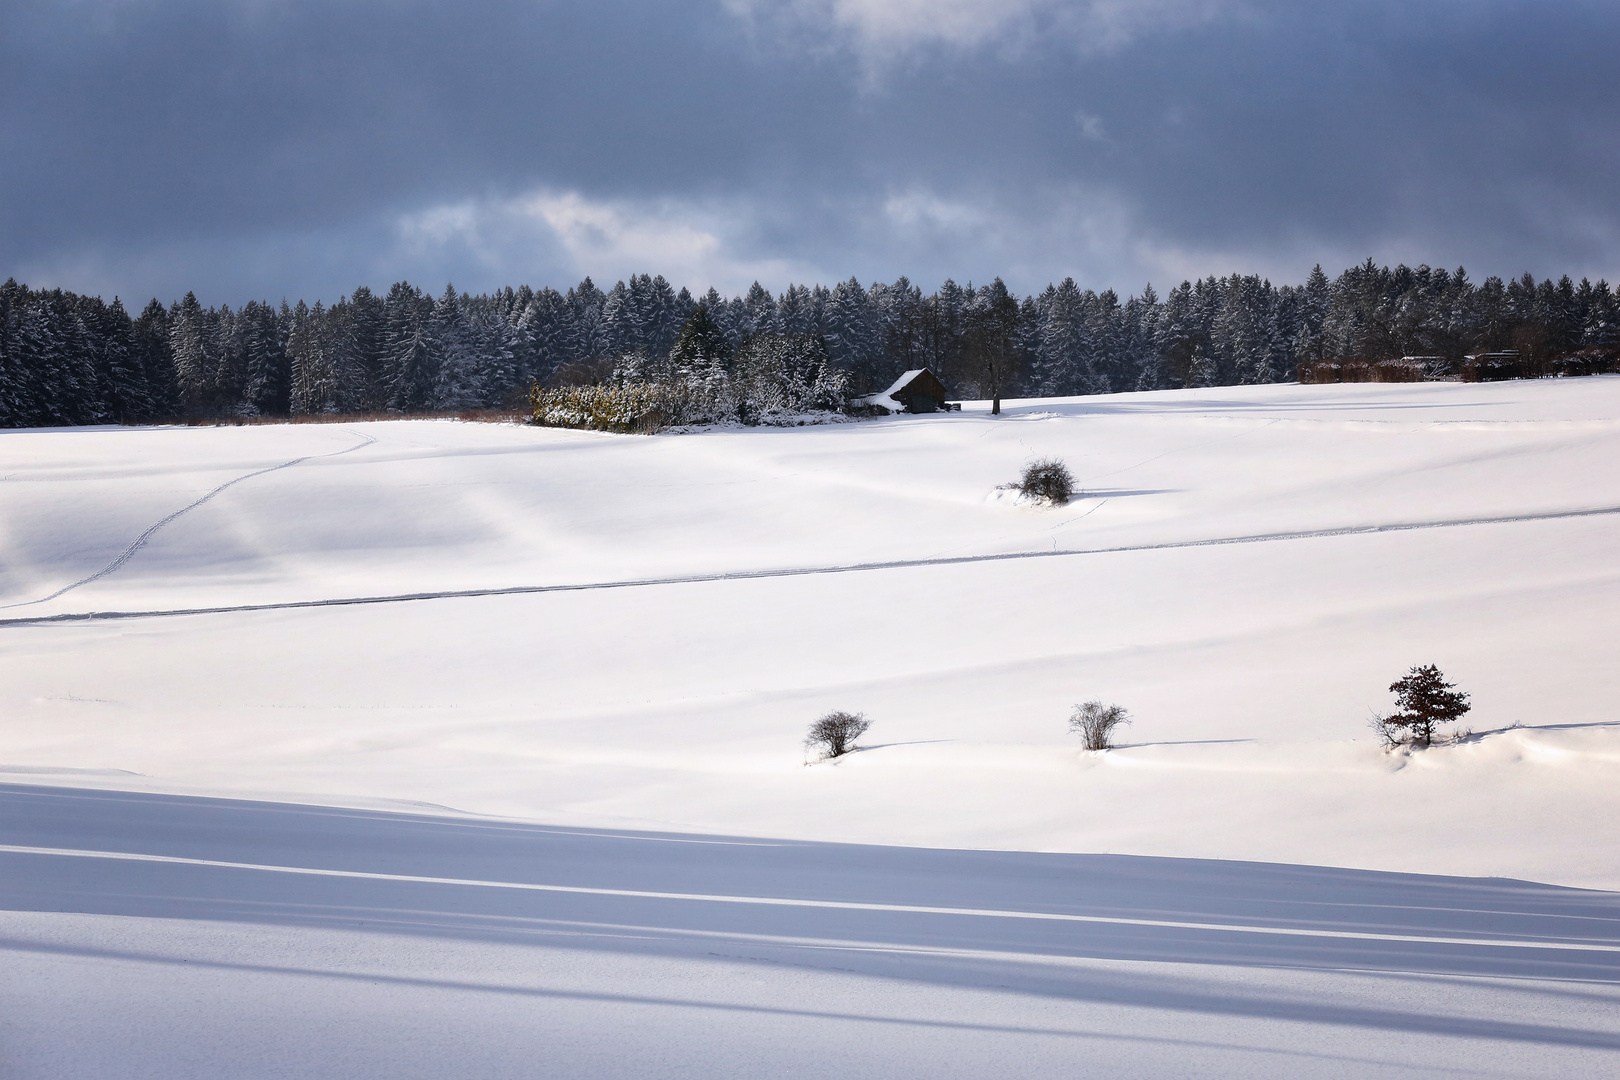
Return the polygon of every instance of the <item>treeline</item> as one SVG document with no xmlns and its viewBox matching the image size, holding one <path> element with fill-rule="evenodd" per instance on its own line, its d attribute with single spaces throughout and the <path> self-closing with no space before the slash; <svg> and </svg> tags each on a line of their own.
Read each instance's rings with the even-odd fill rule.
<svg viewBox="0 0 1620 1080">
<path fill-rule="evenodd" d="M 1489 278 L 1476 285 L 1464 270 L 1377 266 L 1370 260 L 1330 280 L 1318 266 L 1303 285 L 1276 286 L 1256 276 L 1213 277 L 1128 297 L 1080 288 L 1071 280 L 1019 299 L 998 280 L 981 287 L 949 281 L 929 295 L 910 282 L 789 287 L 777 296 L 757 284 L 738 298 L 676 290 L 661 276 L 636 275 L 604 292 L 588 278 L 566 292 L 525 287 L 472 296 L 449 287 L 436 298 L 402 281 L 380 296 L 363 287 L 335 303 L 203 307 L 192 293 L 167 307 L 153 299 L 136 317 L 114 301 L 6 282 L 0 289 L 0 427 L 370 412 L 412 413 L 520 406 L 529 387 L 604 384 L 638 365 L 663 365 L 700 303 L 735 355 L 746 356 L 751 339 L 815 339 L 852 394 L 880 390 L 906 369 L 931 367 L 961 396 L 1065 395 L 1292 380 L 1300 364 L 1422 355 L 1455 366 L 1468 354 L 1513 350 L 1530 360 L 1620 349 L 1620 308 L 1607 282 Z"/>
</svg>

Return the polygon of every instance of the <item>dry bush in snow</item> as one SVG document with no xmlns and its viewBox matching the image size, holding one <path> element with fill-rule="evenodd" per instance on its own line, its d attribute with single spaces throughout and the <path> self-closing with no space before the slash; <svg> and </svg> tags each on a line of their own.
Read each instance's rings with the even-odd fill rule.
<svg viewBox="0 0 1620 1080">
<path fill-rule="evenodd" d="M 840 711 L 831 711 L 812 724 L 805 745 L 809 748 L 821 747 L 825 758 L 836 758 L 850 751 L 855 741 L 870 728 L 870 723 L 863 714 Z"/>
<path fill-rule="evenodd" d="M 1018 486 L 1021 493 L 1030 498 L 1043 500 L 1054 506 L 1067 504 L 1075 493 L 1073 478 L 1063 463 L 1056 459 L 1039 459 L 1026 466 Z"/>
<path fill-rule="evenodd" d="M 1112 748 L 1112 732 L 1116 727 L 1130 722 L 1127 711 L 1119 705 L 1107 705 L 1095 699 L 1075 707 L 1069 721 L 1070 730 L 1082 735 L 1086 750 L 1106 750 Z"/>
</svg>

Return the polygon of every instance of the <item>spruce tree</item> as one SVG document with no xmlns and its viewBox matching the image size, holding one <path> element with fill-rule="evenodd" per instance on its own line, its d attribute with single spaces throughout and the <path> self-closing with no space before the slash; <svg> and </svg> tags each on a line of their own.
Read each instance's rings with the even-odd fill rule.
<svg viewBox="0 0 1620 1080">
<path fill-rule="evenodd" d="M 1387 732 L 1400 728 L 1408 734 L 1404 737 L 1418 747 L 1430 747 L 1437 725 L 1454 722 L 1470 711 L 1469 694 L 1455 691 L 1455 684 L 1446 681 L 1442 673 L 1434 664 L 1413 667 L 1406 676 L 1391 684 L 1389 690 L 1397 695 L 1398 711 L 1381 719 L 1380 725 Z"/>
<path fill-rule="evenodd" d="M 133 322 L 116 296 L 113 303 L 101 313 L 99 332 L 101 340 L 101 376 L 104 382 L 107 407 L 112 421 L 121 424 L 133 424 L 150 420 L 155 412 L 149 387 L 134 343 Z"/>
<path fill-rule="evenodd" d="M 384 368 L 387 390 L 387 408 L 402 412 L 419 411 L 427 406 L 436 380 L 437 370 L 430 323 L 433 309 L 433 301 L 406 281 L 393 284 L 385 301 L 384 346 Z"/>
<path fill-rule="evenodd" d="M 164 419 L 176 417 L 180 410 L 180 400 L 170 342 L 170 312 L 154 297 L 133 324 L 133 347 L 143 374 L 150 398 L 152 411 L 149 419 Z"/>
<path fill-rule="evenodd" d="M 670 367 L 678 379 L 700 377 L 717 366 L 723 369 L 730 363 L 732 351 L 726 336 L 712 317 L 707 303 L 700 302 L 694 309 L 676 339 L 670 351 Z"/>
<path fill-rule="evenodd" d="M 992 415 L 1000 415 L 1002 397 L 1016 376 L 1020 358 L 1019 347 L 1021 307 L 998 276 L 991 285 L 980 288 L 966 310 L 965 351 L 980 381 L 980 389 L 992 398 Z"/>
</svg>

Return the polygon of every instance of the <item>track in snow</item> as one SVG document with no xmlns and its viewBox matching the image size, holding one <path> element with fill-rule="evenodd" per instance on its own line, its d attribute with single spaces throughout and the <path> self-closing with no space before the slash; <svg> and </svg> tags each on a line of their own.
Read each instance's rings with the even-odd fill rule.
<svg viewBox="0 0 1620 1080">
<path fill-rule="evenodd" d="M 392 1080 L 423 1075 L 538 1080 L 647 1076 L 686 1080 L 758 1075 L 806 1080 L 1104 1076 L 1143 1080 L 1194 1073 L 1271 1080 L 1408 1076 L 1609 1076 L 1620 1058 L 1620 894 L 1507 881 L 1214 860 L 909 848 L 559 827 L 513 821 L 0 783 L 0 1022 L 7 1077 L 299 1076 L 311 1080 Z"/>
<path fill-rule="evenodd" d="M 364 441 L 348 448 L 331 453 L 318 455 L 307 455 L 236 477 L 214 488 L 193 502 L 161 519 L 143 532 L 106 566 L 93 574 L 67 585 L 48 595 L 35 600 L 0 606 L 0 610 L 37 605 L 48 602 L 109 575 L 122 568 L 154 535 L 179 518 L 205 504 L 232 486 L 253 478 L 295 466 L 311 459 L 338 456 L 360 449 L 377 441 L 374 437 L 352 431 L 348 434 L 359 434 Z"/>
<path fill-rule="evenodd" d="M 585 583 L 449 590 L 313 600 L 153 610 L 88 612 L 0 619 L 0 627 L 55 623 L 271 611 L 434 600 L 587 591 L 716 582 L 741 581 L 912 568 L 1274 542 L 1458 527 L 1571 519 L 1620 514 L 1620 505 L 1574 510 L 1438 521 L 1384 524 L 1085 549 L 1069 549 L 870 562 L 818 567 L 782 568 Z M 77 584 L 85 584 L 101 574 Z"/>
<path fill-rule="evenodd" d="M 315 926 L 363 921 L 380 928 L 502 940 L 543 929 L 586 946 L 613 948 L 611 931 L 634 927 L 679 952 L 731 936 L 778 943 L 789 963 L 821 953 L 929 955 L 945 967 L 980 959 L 1055 957 L 1291 965 L 1473 976 L 1564 979 L 1620 984 L 1620 894 L 1517 882 L 1273 864 L 1131 856 L 943 850 L 591 829 L 212 798 L 0 784 L 0 910 L 194 918 Z M 1620 1034 L 1565 1032 L 1556 1040 L 1620 1050 Z"/>
</svg>

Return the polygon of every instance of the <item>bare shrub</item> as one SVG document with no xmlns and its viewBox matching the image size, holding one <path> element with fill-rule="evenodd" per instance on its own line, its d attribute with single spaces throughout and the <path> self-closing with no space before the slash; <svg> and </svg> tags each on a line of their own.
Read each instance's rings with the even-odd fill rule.
<svg viewBox="0 0 1620 1080">
<path fill-rule="evenodd" d="M 1297 364 L 1296 377 L 1301 384 L 1317 384 L 1336 383 L 1340 381 L 1340 366 L 1333 361 L 1321 360 L 1319 361 L 1307 361 Z"/>
<path fill-rule="evenodd" d="M 1025 468 L 1018 489 L 1027 497 L 1043 500 L 1054 506 L 1067 504 L 1074 495 L 1074 482 L 1071 474 L 1060 460 L 1047 458 L 1034 461 Z"/>
<path fill-rule="evenodd" d="M 1430 365 L 1441 359 L 1428 357 L 1406 357 L 1371 360 L 1352 357 L 1335 361 L 1325 360 L 1300 362 L 1296 368 L 1296 377 L 1301 384 L 1368 382 L 1421 382 L 1430 376 Z"/>
<path fill-rule="evenodd" d="M 831 711 L 812 724 L 805 744 L 807 748 L 822 748 L 824 757 L 829 759 L 841 756 L 853 749 L 854 742 L 869 729 L 870 723 L 863 714 L 840 711 Z"/>
<path fill-rule="evenodd" d="M 1098 699 L 1074 707 L 1069 722 L 1070 730 L 1080 734 L 1087 750 L 1106 750 L 1112 748 L 1112 732 L 1118 726 L 1130 723 L 1128 711 L 1118 705 L 1106 705 Z"/>
</svg>

